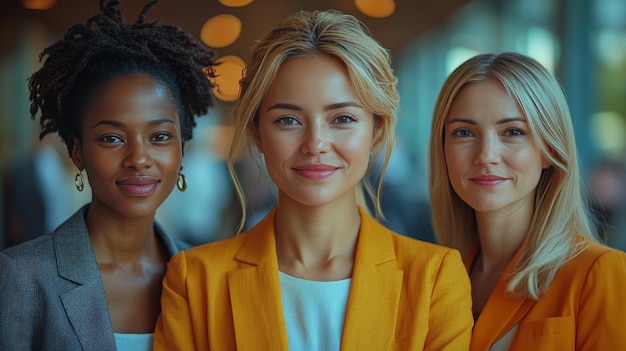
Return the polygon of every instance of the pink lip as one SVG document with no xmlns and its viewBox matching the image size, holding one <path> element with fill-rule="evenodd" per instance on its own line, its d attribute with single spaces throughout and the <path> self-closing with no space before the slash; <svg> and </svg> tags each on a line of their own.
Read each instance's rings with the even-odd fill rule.
<svg viewBox="0 0 626 351">
<path fill-rule="evenodd" d="M 157 186 L 159 182 L 159 180 L 155 178 L 146 176 L 133 176 L 120 179 L 115 183 L 120 187 L 122 191 L 131 196 L 147 196 L 153 193 Z"/>
<path fill-rule="evenodd" d="M 296 173 L 301 176 L 310 179 L 323 179 L 328 177 L 334 174 L 339 168 L 339 167 L 329 165 L 321 164 L 307 164 L 292 168 Z"/>
<path fill-rule="evenodd" d="M 470 178 L 470 181 L 479 186 L 486 187 L 494 187 L 506 181 L 508 179 L 499 176 L 491 175 L 481 175 L 474 177 Z"/>
</svg>

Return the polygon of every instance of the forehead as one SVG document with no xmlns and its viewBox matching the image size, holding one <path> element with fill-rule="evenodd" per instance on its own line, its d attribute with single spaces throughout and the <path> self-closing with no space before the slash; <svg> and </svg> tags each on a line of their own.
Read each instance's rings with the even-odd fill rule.
<svg viewBox="0 0 626 351">
<path fill-rule="evenodd" d="M 323 54 L 292 57 L 285 61 L 279 68 L 270 88 L 265 97 L 265 100 L 278 99 L 303 99 L 312 100 L 320 98 L 340 99 L 345 98 L 355 99 L 356 94 L 346 68 L 341 61 L 331 56 Z"/>
<path fill-rule="evenodd" d="M 504 87 L 501 82 L 496 79 L 489 79 L 484 81 L 468 83 L 461 89 L 452 102 L 446 119 L 457 118 L 486 119 L 515 118 L 524 117 L 523 111 L 517 101 Z"/>
<path fill-rule="evenodd" d="M 113 78 L 106 82 L 94 95 L 87 106 L 83 119 L 98 119 L 102 118 L 134 120 L 159 115 L 166 117 L 178 116 L 177 108 L 171 93 L 167 86 L 148 75 L 142 74 L 132 74 L 128 75 L 121 75 Z"/>
</svg>

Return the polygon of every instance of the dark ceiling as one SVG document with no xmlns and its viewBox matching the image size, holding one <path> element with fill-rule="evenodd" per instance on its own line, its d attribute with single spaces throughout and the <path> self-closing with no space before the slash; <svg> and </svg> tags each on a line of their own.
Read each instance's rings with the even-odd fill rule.
<svg viewBox="0 0 626 351">
<path fill-rule="evenodd" d="M 197 37 L 205 21 L 213 16 L 224 13 L 232 14 L 239 17 L 243 23 L 242 34 L 235 43 L 227 47 L 216 49 L 218 56 L 234 54 L 245 58 L 249 48 L 255 40 L 272 25 L 298 10 L 317 10 L 334 9 L 355 15 L 364 21 L 371 31 L 374 37 L 393 52 L 397 51 L 421 33 L 445 20 L 449 15 L 469 0 L 395 0 L 396 10 L 394 14 L 384 19 L 369 18 L 358 11 L 354 4 L 354 0 L 256 0 L 249 5 L 237 8 L 225 7 L 216 0 L 161 0 L 148 15 L 148 20 L 158 19 L 167 23 L 179 25 Z M 84 21 L 98 10 L 98 0 L 59 0 L 50 10 L 23 10 L 21 0 L 2 0 L 0 7 L 0 19 L 4 25 L 9 25 L 22 21 L 38 20 L 59 37 L 72 24 Z M 122 0 L 122 7 L 127 20 L 134 21 L 146 1 L 136 0 Z"/>
</svg>

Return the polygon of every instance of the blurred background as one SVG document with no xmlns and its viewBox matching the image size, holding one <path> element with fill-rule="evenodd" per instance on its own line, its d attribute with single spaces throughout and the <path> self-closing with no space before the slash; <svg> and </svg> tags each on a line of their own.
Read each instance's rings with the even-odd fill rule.
<svg viewBox="0 0 626 351">
<path fill-rule="evenodd" d="M 434 240 L 430 226 L 427 187 L 426 155 L 432 111 L 438 91 L 447 75 L 465 59 L 482 52 L 518 51 L 536 58 L 551 70 L 562 82 L 570 103 L 587 193 L 598 220 L 598 230 L 609 245 L 626 250 L 626 0 L 315 0 L 161 0 L 148 15 L 148 19 L 179 25 L 214 49 L 223 63 L 218 69 L 220 89 L 215 91 L 216 107 L 200 119 L 192 140 L 186 147 L 183 165 L 188 184 L 187 192 L 174 191 L 158 211 L 157 219 L 169 232 L 193 244 L 215 241 L 232 235 L 241 214 L 226 170 L 225 157 L 230 139 L 230 112 L 237 97 L 237 83 L 249 48 L 260 35 L 272 25 L 298 10 L 335 9 L 358 16 L 369 28 L 373 36 L 392 52 L 401 98 L 397 129 L 397 143 L 385 180 L 383 203 L 388 226 L 402 234 L 426 240 Z M 27 78 L 40 67 L 39 52 L 62 36 L 70 25 L 82 22 L 100 9 L 96 0 L 4 0 L 0 6 L 0 174 L 2 181 L 0 192 L 1 225 L 0 248 L 49 232 L 90 199 L 89 189 L 79 193 L 74 186 L 75 169 L 58 137 L 51 135 L 39 141 L 39 123 L 30 119 Z M 249 201 L 248 227 L 260 219 L 274 204 L 271 186 L 254 160 L 243 160 L 238 166 Z M 135 20 L 146 1 L 122 0 L 126 20 Z"/>
</svg>

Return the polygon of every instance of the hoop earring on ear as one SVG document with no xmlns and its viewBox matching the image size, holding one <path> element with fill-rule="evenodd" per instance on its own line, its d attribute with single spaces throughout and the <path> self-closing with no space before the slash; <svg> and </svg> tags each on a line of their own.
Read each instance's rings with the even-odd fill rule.
<svg viewBox="0 0 626 351">
<path fill-rule="evenodd" d="M 186 190 L 187 186 L 186 179 L 183 173 L 179 171 L 178 178 L 176 185 L 179 190 L 179 191 L 183 192 Z"/>
<path fill-rule="evenodd" d="M 78 174 L 75 177 L 75 183 L 76 189 L 80 192 L 82 192 L 84 189 L 84 179 L 82 174 L 82 170 L 80 170 Z"/>
</svg>

